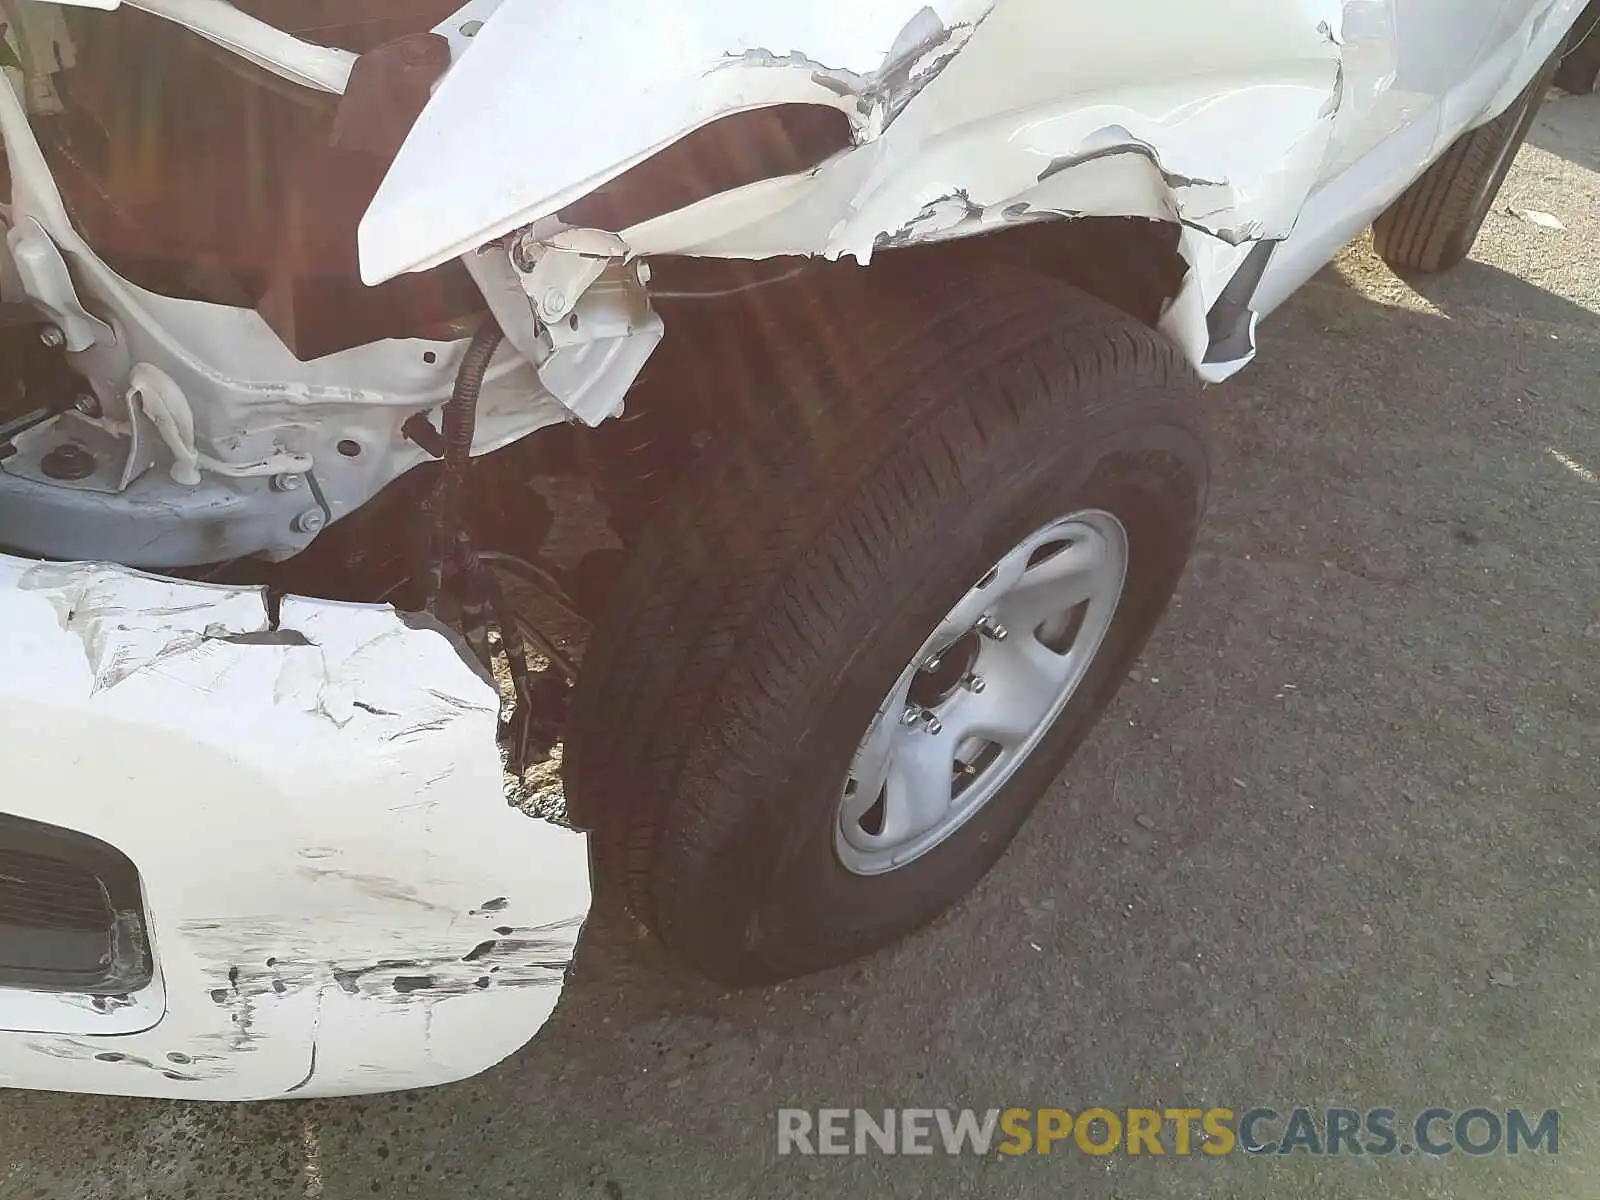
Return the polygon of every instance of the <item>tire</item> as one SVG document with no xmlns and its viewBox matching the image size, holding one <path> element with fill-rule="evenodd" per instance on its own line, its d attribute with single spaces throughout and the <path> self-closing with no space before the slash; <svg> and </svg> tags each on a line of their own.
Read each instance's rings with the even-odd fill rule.
<svg viewBox="0 0 1600 1200">
<path fill-rule="evenodd" d="M 1554 84 L 1570 94 L 1591 94 L 1600 78 L 1600 0 L 1592 0 L 1573 27 L 1567 48 L 1553 77 Z"/>
<path fill-rule="evenodd" d="M 645 531 L 586 652 L 565 753 L 567 797 L 577 823 L 590 827 L 600 881 L 622 887 L 631 910 L 680 957 L 729 984 L 771 981 L 830 967 L 881 947 L 927 922 L 967 892 L 992 866 L 1113 697 L 1177 586 L 1203 513 L 1208 468 L 1196 418 L 1198 379 L 1164 338 L 1076 289 L 1017 271 L 882 283 L 887 263 L 782 314 L 766 299 L 746 345 L 777 329 L 790 352 L 755 354 L 738 384 L 724 382 L 729 408 L 745 411 L 741 432 L 698 468 Z M 863 734 L 933 628 L 1017 539 L 1063 513 L 1088 509 L 1114 514 L 1126 531 L 1127 569 L 1120 602 L 1082 680 L 1039 742 L 986 804 L 940 843 L 899 869 L 868 876 L 844 867 L 836 842 L 841 788 Z"/>
<path fill-rule="evenodd" d="M 1467 258 L 1518 151 L 1527 136 L 1561 57 L 1558 51 L 1545 64 L 1501 116 L 1464 134 L 1373 222 L 1374 249 L 1395 271 L 1429 274 L 1450 270 Z"/>
</svg>

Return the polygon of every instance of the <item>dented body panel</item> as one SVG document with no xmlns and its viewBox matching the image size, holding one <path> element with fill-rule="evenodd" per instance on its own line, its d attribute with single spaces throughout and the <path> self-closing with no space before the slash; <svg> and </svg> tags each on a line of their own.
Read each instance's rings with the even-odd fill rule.
<svg viewBox="0 0 1600 1200">
<path fill-rule="evenodd" d="M 1101 7 L 1044 0 L 471 0 L 437 27 L 450 61 L 360 222 L 360 275 L 372 284 L 460 259 L 506 337 L 478 399 L 476 454 L 567 420 L 594 426 L 615 416 L 665 328 L 648 295 L 651 257 L 857 259 L 1036 222 L 1122 216 L 1175 225 L 1186 271 L 1158 322 L 1206 380 L 1225 379 L 1253 356 L 1256 324 L 1399 194 L 1457 137 L 1506 108 L 1569 29 L 1583 0 L 1141 0 Z M 95 837 L 130 860 L 139 880 L 138 937 L 152 968 L 126 993 L 0 986 L 0 1085 L 211 1100 L 345 1094 L 442 1083 L 481 1071 L 525 1043 L 552 1012 L 590 898 L 584 838 L 507 806 L 497 742 L 498 696 L 442 630 L 375 608 L 159 579 L 115 566 L 0 557 L 0 813 Z M 36 117 L 60 111 L 52 80 L 71 65 L 73 45 L 55 4 L 31 0 L 3 36 L 19 64 L 0 71 L 0 126 L 11 174 L 0 295 L 48 324 L 80 393 L 0 454 L 0 543 L 46 558 L 101 557 L 156 569 L 295 555 L 432 453 L 405 431 L 438 420 L 472 327 L 389 336 L 302 362 L 253 306 L 160 294 L 124 279 L 78 225 L 39 138 Z M 776 105 L 820 109 L 844 134 L 810 161 L 598 227 L 567 220 L 567 209 L 708 128 Z M 219 0 L 127 0 L 325 100 L 358 91 L 360 57 L 290 35 Z M 115 470 L 51 475 L 38 464 L 65 438 Z M 121 0 L 68 0 L 111 11 Z"/>
<path fill-rule="evenodd" d="M 286 598 L 274 624 L 259 591 L 204 586 L 82 564 L 39 564 L 0 555 L 0 747 L 6 765 L 6 811 L 93 834 L 125 853 L 139 870 L 155 976 L 142 992 L 112 997 L 0 989 L 0 1085 L 204 1099 L 245 1099 L 367 1092 L 451 1081 L 483 1070 L 527 1042 L 553 1009 L 590 899 L 584 838 L 507 806 L 495 743 L 498 697 L 436 629 L 410 626 L 389 609 Z"/>
<path fill-rule="evenodd" d="M 1230 0 L 1204 5 L 1147 4 L 1095 10 L 1037 0 L 967 0 L 934 8 L 903 0 L 802 6 L 680 2 L 651 6 L 643 24 L 623 0 L 595 4 L 507 0 L 440 86 L 369 210 L 361 231 L 364 274 L 372 281 L 424 267 L 551 214 L 692 130 L 727 115 L 782 102 L 838 107 L 850 119 L 855 145 L 802 176 L 757 183 L 621 233 L 638 252 L 750 257 L 803 253 L 868 260 L 877 248 L 983 231 L 1015 220 L 1097 214 L 1180 220 L 1230 242 L 1287 234 L 1327 155 L 1338 108 L 1341 9 L 1336 0 Z M 530 122 L 526 154 L 504 146 L 510 113 L 541 113 L 613 70 L 630 86 L 556 123 Z"/>
<path fill-rule="evenodd" d="M 541 220 L 713 120 L 768 105 L 799 102 L 837 108 L 849 118 L 855 144 L 805 172 L 758 181 L 618 231 L 633 253 L 755 258 L 796 253 L 869 260 L 880 249 L 991 231 L 1019 221 L 1122 215 L 1181 223 L 1191 277 L 1163 325 L 1207 378 L 1223 378 L 1249 359 L 1215 355 L 1206 317 L 1256 242 L 1301 242 L 1320 253 L 1337 230 L 1364 225 L 1456 134 L 1507 104 L 1569 26 L 1577 0 L 1224 0 L 1087 7 L 1042 0 L 880 0 L 796 6 L 724 0 L 682 0 L 639 8 L 625 0 L 505 0 L 442 82 L 369 209 L 360 233 L 364 277 L 373 282 L 436 263 Z M 1319 210 L 1308 202 L 1335 179 L 1364 201 L 1359 209 Z M 1315 271 L 1307 254 L 1286 253 L 1278 279 Z"/>
</svg>

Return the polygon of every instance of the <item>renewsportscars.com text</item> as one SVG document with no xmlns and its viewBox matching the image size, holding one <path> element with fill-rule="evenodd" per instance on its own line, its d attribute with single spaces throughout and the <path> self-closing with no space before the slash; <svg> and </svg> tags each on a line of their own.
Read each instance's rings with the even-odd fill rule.
<svg viewBox="0 0 1600 1200">
<path fill-rule="evenodd" d="M 1559 1153 L 1559 1111 L 1430 1106 L 1408 1118 L 1392 1107 L 1314 1109 L 1255 1106 L 1239 1111 L 1229 1108 L 1027 1108 L 781 1109 L 776 1113 L 779 1155 L 1046 1155 L 1054 1153 L 1176 1157 L 1229 1154 L 1338 1156 L 1539 1154 Z"/>
</svg>

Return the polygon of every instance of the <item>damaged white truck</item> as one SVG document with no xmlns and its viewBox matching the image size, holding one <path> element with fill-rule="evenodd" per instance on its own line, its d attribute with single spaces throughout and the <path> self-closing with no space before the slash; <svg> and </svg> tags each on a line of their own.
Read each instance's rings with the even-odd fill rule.
<svg viewBox="0 0 1600 1200">
<path fill-rule="evenodd" d="M 552 1010 L 590 900 L 590 868 L 682 959 L 731 983 L 781 978 L 850 960 L 926 923 L 987 872 L 1108 704 L 1178 584 L 1207 496 L 1199 391 L 1251 360 L 1259 321 L 1366 225 L 1397 269 L 1438 271 L 1464 258 L 1577 22 L 1580 0 L 811 0 L 414 0 L 4 0 L 5 255 L 0 263 L 0 1084 L 218 1100 L 352 1093 L 446 1082 L 487 1068 L 529 1039 Z M 556 761 L 565 791 L 565 821 L 537 820 L 506 799 Z M 569 492 L 599 515 L 555 553 Z"/>
</svg>

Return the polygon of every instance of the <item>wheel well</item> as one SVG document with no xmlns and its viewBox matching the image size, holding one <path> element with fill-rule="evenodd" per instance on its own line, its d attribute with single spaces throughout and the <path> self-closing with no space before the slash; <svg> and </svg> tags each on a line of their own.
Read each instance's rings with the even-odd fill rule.
<svg viewBox="0 0 1600 1200">
<path fill-rule="evenodd" d="M 916 261 L 925 272 L 964 271 L 1005 264 L 1044 275 L 1073 285 L 1154 327 L 1189 270 L 1178 249 L 1181 228 L 1175 223 L 1132 217 L 1091 216 L 1014 225 L 982 236 L 882 250 L 866 270 L 878 270 L 889 261 L 904 266 Z M 813 272 L 848 272 L 859 270 L 852 262 L 830 263 L 818 259 L 784 258 L 762 262 L 668 257 L 651 260 L 655 274 L 650 289 L 671 325 L 699 316 L 722 300 L 748 299 L 762 287 Z"/>
<path fill-rule="evenodd" d="M 900 274 L 918 292 L 928 281 L 1010 267 L 1069 283 L 1153 328 L 1189 269 L 1178 252 L 1179 228 L 1175 224 L 1138 218 L 1088 217 L 1018 225 L 978 237 L 881 251 L 865 272 L 853 263 L 789 257 L 758 262 L 672 257 L 653 259 L 650 290 L 667 326 L 667 338 L 628 396 L 623 416 L 579 435 L 575 458 L 609 510 L 615 530 L 626 544 L 711 439 L 759 421 L 767 398 L 761 388 L 727 390 L 728 379 L 760 379 L 765 359 L 808 342 L 812 353 L 827 353 L 828 337 L 849 336 L 848 331 L 816 332 L 828 324 L 829 297 L 876 272 Z"/>
<path fill-rule="evenodd" d="M 1110 304 L 1153 328 L 1168 302 L 1177 294 L 1189 268 L 1179 252 L 1180 227 L 1175 223 L 1132 217 L 1091 216 L 1019 225 L 990 234 L 951 243 L 925 245 L 895 252 L 928 258 L 939 255 L 957 258 L 963 270 L 976 265 L 1007 264 L 1040 273 L 1074 286 Z"/>
<path fill-rule="evenodd" d="M 1570 31 L 1561 64 L 1554 78 L 1556 85 L 1577 95 L 1594 92 L 1600 71 L 1600 0 L 1591 0 Z"/>
</svg>

